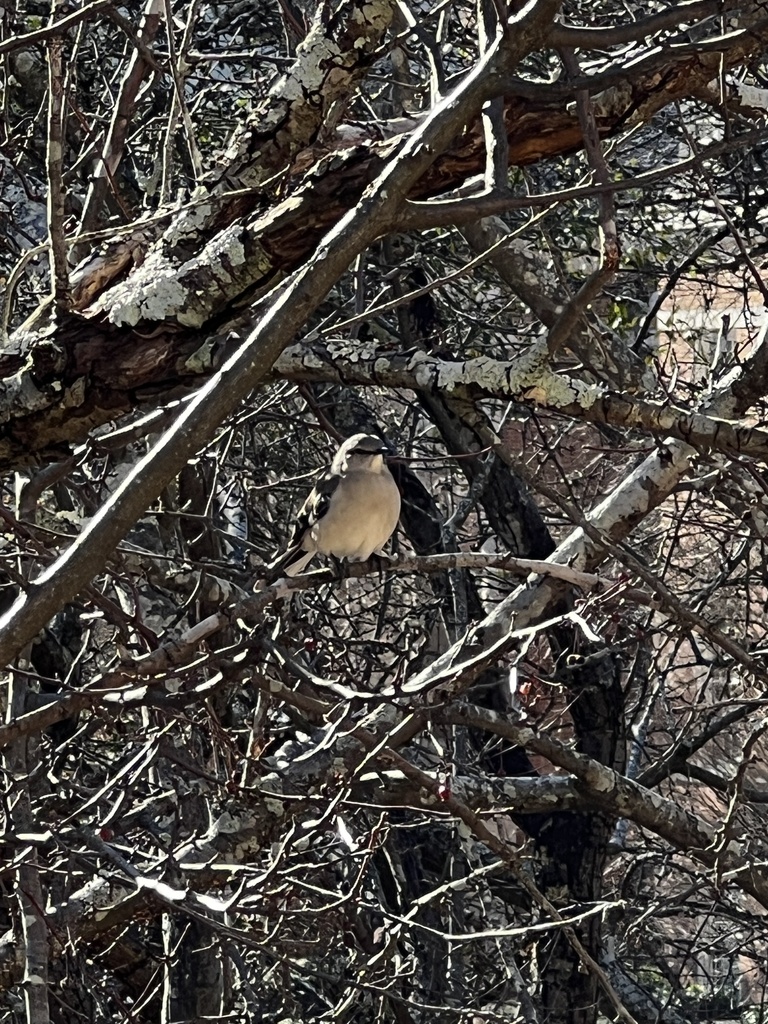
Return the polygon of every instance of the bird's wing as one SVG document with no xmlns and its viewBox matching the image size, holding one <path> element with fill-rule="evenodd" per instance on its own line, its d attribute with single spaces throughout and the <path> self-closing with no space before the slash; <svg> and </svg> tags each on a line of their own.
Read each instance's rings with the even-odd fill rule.
<svg viewBox="0 0 768 1024">
<path fill-rule="evenodd" d="M 296 518 L 288 545 L 289 549 L 301 543 L 307 530 L 321 520 L 328 510 L 332 496 L 340 482 L 342 476 L 327 469 L 317 480 L 312 490 L 299 511 Z"/>
<path fill-rule="evenodd" d="M 329 508 L 332 496 L 341 481 L 340 473 L 327 469 L 321 475 L 299 511 L 295 520 L 285 552 L 270 564 L 269 568 L 274 571 L 286 572 L 290 575 L 301 571 L 312 556 L 304 557 L 306 553 L 303 543 L 308 531 L 323 518 Z"/>
</svg>

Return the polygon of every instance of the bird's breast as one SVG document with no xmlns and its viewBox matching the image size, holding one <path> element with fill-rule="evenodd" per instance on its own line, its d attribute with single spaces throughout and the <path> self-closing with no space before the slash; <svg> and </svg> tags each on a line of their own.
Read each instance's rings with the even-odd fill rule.
<svg viewBox="0 0 768 1024">
<path fill-rule="evenodd" d="M 384 545 L 396 528 L 400 510 L 400 495 L 389 470 L 380 473 L 364 472 L 349 472 L 333 497 L 325 516 L 312 527 L 312 538 L 321 553 L 358 560 L 365 560 L 376 550 Z"/>
</svg>

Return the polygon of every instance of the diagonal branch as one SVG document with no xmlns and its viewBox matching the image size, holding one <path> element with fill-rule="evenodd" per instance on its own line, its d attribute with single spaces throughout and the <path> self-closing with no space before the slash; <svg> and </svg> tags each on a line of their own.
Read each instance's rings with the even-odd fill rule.
<svg viewBox="0 0 768 1024">
<path fill-rule="evenodd" d="M 114 176 L 122 159 L 129 127 L 135 111 L 138 92 L 150 66 L 138 48 L 135 48 L 130 62 L 120 86 L 111 122 L 103 148 L 87 192 L 80 223 L 80 233 L 92 232 L 101 220 L 103 203 L 110 185 L 114 186 Z M 151 45 L 158 30 L 161 18 L 161 0 L 146 0 L 145 8 L 138 35 L 145 47 Z"/>
<path fill-rule="evenodd" d="M 638 783 L 623 776 L 607 766 L 527 726 L 514 725 L 505 717 L 491 710 L 464 704 L 433 710 L 430 715 L 434 721 L 483 729 L 535 752 L 574 775 L 581 784 L 578 788 L 596 808 L 618 816 L 625 816 L 663 838 L 675 848 L 684 851 L 698 861 L 712 867 L 719 866 L 724 875 L 768 908 L 768 876 L 762 864 L 756 864 L 753 857 L 733 848 L 722 850 L 716 847 L 717 830 L 700 818 L 678 806 L 674 801 L 646 789 Z"/>
<path fill-rule="evenodd" d="M 581 286 L 576 294 L 567 304 L 548 334 L 549 355 L 554 356 L 568 341 L 576 329 L 580 319 L 591 303 L 614 278 L 619 267 L 620 249 L 616 224 L 616 212 L 614 195 L 608 187 L 610 180 L 610 173 L 602 150 L 599 131 L 592 101 L 586 89 L 576 89 L 576 105 L 587 158 L 593 170 L 595 182 L 598 186 L 600 259 L 598 266 Z M 561 54 L 566 71 L 571 78 L 577 77 L 580 71 L 576 56 L 570 48 L 563 48 Z"/>
<path fill-rule="evenodd" d="M 0 621 L 0 662 L 6 663 L 102 569 L 115 546 L 155 498 L 211 436 L 216 428 L 266 376 L 281 350 L 288 344 L 361 250 L 389 229 L 398 204 L 396 197 L 404 197 L 451 140 L 460 126 L 470 119 L 493 90 L 496 73 L 509 68 L 543 41 L 560 4 L 559 0 L 535 0 L 513 19 L 514 31 L 496 43 L 462 83 L 430 115 L 349 216 L 324 238 L 314 257 L 271 299 L 271 306 L 242 345 L 187 406 L 173 426 L 131 472 L 74 543 L 49 570 L 33 581 Z"/>
</svg>

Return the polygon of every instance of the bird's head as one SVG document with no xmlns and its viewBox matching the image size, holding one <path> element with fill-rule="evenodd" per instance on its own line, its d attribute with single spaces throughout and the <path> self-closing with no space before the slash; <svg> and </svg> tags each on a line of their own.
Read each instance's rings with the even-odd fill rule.
<svg viewBox="0 0 768 1024">
<path fill-rule="evenodd" d="M 392 454 L 390 446 L 379 438 L 369 434 L 359 433 L 348 438 L 340 447 L 335 456 L 331 467 L 333 471 L 343 472 L 349 469 L 368 469 L 380 471 L 384 464 L 384 457 Z"/>
</svg>

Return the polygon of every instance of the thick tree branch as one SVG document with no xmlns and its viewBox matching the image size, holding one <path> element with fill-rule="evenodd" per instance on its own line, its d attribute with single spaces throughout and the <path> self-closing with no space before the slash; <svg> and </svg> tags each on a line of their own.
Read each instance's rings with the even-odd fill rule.
<svg viewBox="0 0 768 1024">
<path fill-rule="evenodd" d="M 688 0 L 688 2 L 678 3 L 666 10 L 616 26 L 590 28 L 563 23 L 554 27 L 550 39 L 553 45 L 575 47 L 582 49 L 605 49 L 639 41 L 650 35 L 678 28 L 684 23 L 698 22 L 725 13 L 722 0 Z M 737 10 L 737 4 L 733 1 L 730 9 Z"/>
<path fill-rule="evenodd" d="M 483 357 L 454 362 L 421 352 L 400 355 L 338 340 L 298 344 L 286 350 L 276 364 L 276 371 L 282 376 L 296 380 L 332 380 L 351 384 L 408 388 L 429 393 L 466 387 L 473 395 L 508 399 L 543 407 L 580 420 L 642 430 L 656 435 L 673 436 L 692 446 L 759 458 L 768 458 L 768 432 L 745 422 L 733 421 L 677 407 L 670 403 L 650 402 L 554 372 L 549 365 L 547 345 L 539 342 L 517 359 L 504 361 Z"/>
</svg>

